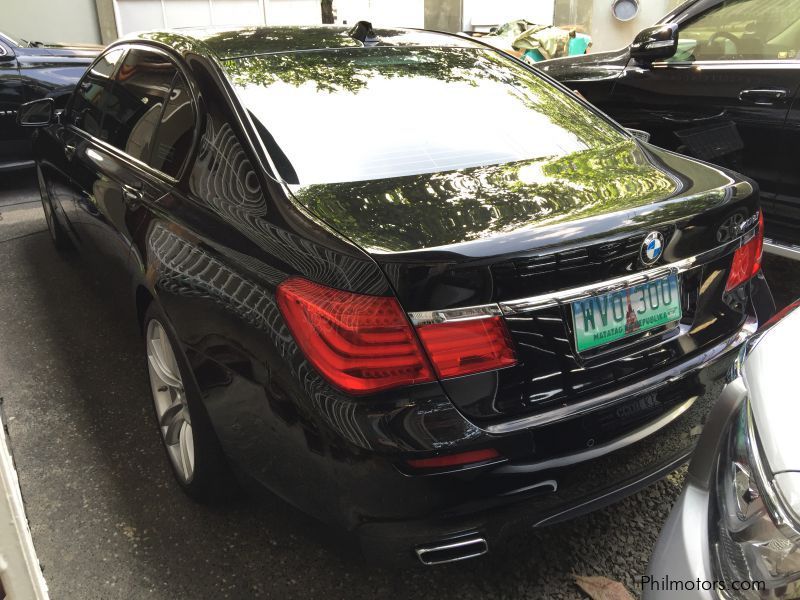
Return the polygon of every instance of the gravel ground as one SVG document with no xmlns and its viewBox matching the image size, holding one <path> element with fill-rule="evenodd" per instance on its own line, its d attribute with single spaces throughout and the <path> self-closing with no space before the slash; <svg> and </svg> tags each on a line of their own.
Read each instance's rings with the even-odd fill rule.
<svg viewBox="0 0 800 600">
<path fill-rule="evenodd" d="M 34 187 L 26 178 L 0 183 L 0 322 L 0 393 L 35 542 L 53 598 L 328 598 L 459 598 L 523 598 L 574 599 L 584 597 L 572 581 L 572 574 L 602 575 L 623 581 L 632 592 L 645 569 L 656 536 L 680 490 L 683 470 L 614 506 L 563 525 L 528 533 L 482 560 L 403 572 L 371 567 L 333 532 L 270 496 L 248 499 L 225 509 L 202 507 L 187 500 L 172 481 L 153 423 L 137 333 L 105 299 L 89 273 L 77 260 L 63 259 L 52 249 Z M 781 300 L 800 294 L 791 266 L 767 260 L 766 272 L 780 268 Z"/>
</svg>

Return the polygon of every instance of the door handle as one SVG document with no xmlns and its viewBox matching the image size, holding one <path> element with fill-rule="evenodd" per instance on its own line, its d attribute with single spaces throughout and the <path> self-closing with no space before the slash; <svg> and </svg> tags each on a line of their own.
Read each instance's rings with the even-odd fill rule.
<svg viewBox="0 0 800 600">
<path fill-rule="evenodd" d="M 739 100 L 745 102 L 761 106 L 770 106 L 784 101 L 788 95 L 788 91 L 783 89 L 750 89 L 739 92 Z"/>
<path fill-rule="evenodd" d="M 142 191 L 135 186 L 123 185 L 122 190 L 123 199 L 127 202 L 134 203 L 139 203 L 142 199 Z"/>
<path fill-rule="evenodd" d="M 74 155 L 76 149 L 76 145 L 66 144 L 64 147 L 64 154 L 67 160 L 71 160 Z"/>
</svg>

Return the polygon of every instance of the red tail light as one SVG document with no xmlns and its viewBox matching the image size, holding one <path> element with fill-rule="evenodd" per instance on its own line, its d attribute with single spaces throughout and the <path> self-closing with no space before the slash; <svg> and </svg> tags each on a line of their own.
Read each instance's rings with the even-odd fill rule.
<svg viewBox="0 0 800 600">
<path fill-rule="evenodd" d="M 741 285 L 757 274 L 761 267 L 763 247 L 764 228 L 763 213 L 759 214 L 759 220 L 755 236 L 749 241 L 735 251 L 733 258 L 731 267 L 725 290 L 729 291 Z"/>
<path fill-rule="evenodd" d="M 501 456 L 499 452 L 492 448 L 463 452 L 454 454 L 422 459 L 410 459 L 406 461 L 408 465 L 417 468 L 442 468 L 477 463 L 498 458 Z"/>
<path fill-rule="evenodd" d="M 351 394 L 364 394 L 398 386 L 426 382 L 435 380 L 433 373 L 398 301 L 394 298 L 355 294 L 330 288 L 299 278 L 290 278 L 279 285 L 276 294 L 277 303 L 297 343 L 313 366 L 334 385 Z"/>
<path fill-rule="evenodd" d="M 511 341 L 502 317 L 494 317 L 417 326 L 417 330 L 427 353 L 439 377 L 444 378 L 452 377 L 501 368 L 515 364 L 516 360 Z"/>
</svg>

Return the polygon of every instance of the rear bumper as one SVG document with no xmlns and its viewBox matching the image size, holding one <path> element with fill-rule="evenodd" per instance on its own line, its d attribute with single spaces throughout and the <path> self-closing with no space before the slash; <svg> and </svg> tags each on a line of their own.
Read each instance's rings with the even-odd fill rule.
<svg viewBox="0 0 800 600">
<path fill-rule="evenodd" d="M 758 326 L 755 313 L 731 336 L 675 365 L 564 412 L 541 413 L 536 422 L 517 422 L 502 431 L 493 424 L 481 428 L 464 417 L 434 384 L 424 384 L 358 404 L 315 390 L 314 403 L 302 417 L 291 411 L 276 385 L 255 385 L 240 375 L 233 376 L 227 387 L 208 387 L 206 406 L 226 454 L 241 470 L 303 511 L 355 534 L 369 557 L 396 564 L 418 564 L 417 549 L 480 540 L 463 546 L 472 555 L 497 547 L 507 537 L 526 528 L 547 526 L 607 506 L 659 479 L 685 461 L 693 449 L 706 418 L 724 386 L 740 348 Z M 406 459 L 490 447 L 499 450 L 501 460 L 437 473 L 415 471 L 405 464 Z M 237 393 L 221 395 L 227 389 L 235 389 Z"/>
<path fill-rule="evenodd" d="M 582 451 L 541 461 L 513 460 L 464 473 L 452 473 L 429 476 L 408 476 L 403 480 L 385 484 L 384 490 L 401 506 L 409 506 L 409 515 L 395 514 L 393 519 L 370 519 L 367 497 L 357 499 L 363 511 L 362 523 L 355 528 L 366 555 L 397 564 L 417 561 L 417 550 L 456 543 L 460 540 L 483 540 L 488 550 L 501 544 L 504 539 L 528 528 L 540 527 L 567 520 L 612 504 L 658 480 L 687 460 L 693 449 L 709 411 L 727 381 L 731 366 L 741 345 L 755 329 L 755 319 L 751 319 L 736 336 L 708 351 L 691 364 L 684 364 L 680 372 L 673 372 L 654 392 L 645 384 L 617 395 L 614 401 L 587 415 L 575 415 L 572 420 L 603 419 L 605 414 L 625 414 L 633 402 L 647 394 L 670 394 L 670 390 L 696 390 L 697 395 L 674 400 L 667 409 L 624 434 L 604 444 L 586 448 Z M 527 435 L 535 445 L 539 428 L 533 427 L 504 435 Z M 475 544 L 467 544 L 465 548 L 474 549 Z"/>
<path fill-rule="evenodd" d="M 459 518 L 449 518 L 445 515 L 411 521 L 366 523 L 358 528 L 357 534 L 365 556 L 377 562 L 395 565 L 410 565 L 419 561 L 417 554 L 421 550 L 434 548 L 461 540 L 480 539 L 485 541 L 486 551 L 499 547 L 507 540 L 528 529 L 546 526 L 569 520 L 613 504 L 659 480 L 687 461 L 692 450 L 691 446 L 675 454 L 667 461 L 650 465 L 640 473 L 601 489 L 594 493 L 573 499 L 580 487 L 571 481 L 553 493 L 551 483 L 558 483 L 558 479 L 547 479 L 539 481 L 543 486 L 539 497 L 534 493 L 526 500 L 510 505 L 492 508 Z M 559 474 L 549 474 L 551 478 Z"/>
</svg>

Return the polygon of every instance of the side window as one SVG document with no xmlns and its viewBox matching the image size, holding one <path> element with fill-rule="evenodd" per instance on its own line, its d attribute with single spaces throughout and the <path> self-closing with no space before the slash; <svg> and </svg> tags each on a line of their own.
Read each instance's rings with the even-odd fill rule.
<svg viewBox="0 0 800 600">
<path fill-rule="evenodd" d="M 154 143 L 150 163 L 152 167 L 173 177 L 177 177 L 187 157 L 192 145 L 195 123 L 195 117 L 188 85 L 181 75 L 177 74 L 159 124 Z"/>
<path fill-rule="evenodd" d="M 751 60 L 791 60 L 800 59 L 800 0 L 727 0 L 680 28 L 678 52 L 668 62 Z"/>
<path fill-rule="evenodd" d="M 137 49 L 131 49 L 128 53 L 118 71 L 106 102 L 106 114 L 103 123 L 104 139 L 127 154 L 148 163 L 152 152 L 154 137 L 174 80 L 177 74 L 177 69 L 171 61 L 160 53 Z"/>
<path fill-rule="evenodd" d="M 68 115 L 68 122 L 94 136 L 101 136 L 101 126 L 107 90 L 113 72 L 123 53 L 123 49 L 116 49 L 107 53 L 92 65 L 79 83 L 72 98 L 70 109 Z"/>
</svg>

